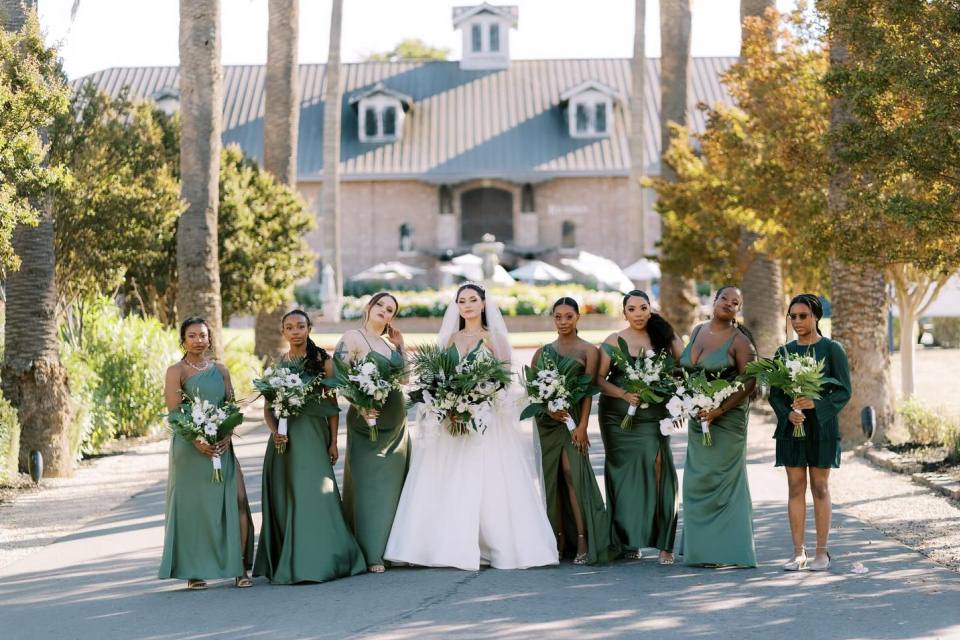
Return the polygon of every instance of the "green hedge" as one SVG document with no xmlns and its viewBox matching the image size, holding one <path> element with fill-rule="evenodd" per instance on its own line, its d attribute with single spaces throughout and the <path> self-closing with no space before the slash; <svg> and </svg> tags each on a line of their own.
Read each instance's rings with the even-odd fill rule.
<svg viewBox="0 0 960 640">
<path fill-rule="evenodd" d="M 955 420 L 946 417 L 940 412 L 927 407 L 919 400 L 914 397 L 901 403 L 897 409 L 897 413 L 901 420 L 902 427 L 906 430 L 908 441 L 912 443 L 929 446 L 944 446 L 951 450 L 951 457 L 955 458 L 960 456 L 960 427 Z"/>
<path fill-rule="evenodd" d="M 4 398 L 0 397 L 0 484 L 6 483 L 16 476 L 18 468 L 18 460 L 20 429 L 15 409 Z"/>
</svg>

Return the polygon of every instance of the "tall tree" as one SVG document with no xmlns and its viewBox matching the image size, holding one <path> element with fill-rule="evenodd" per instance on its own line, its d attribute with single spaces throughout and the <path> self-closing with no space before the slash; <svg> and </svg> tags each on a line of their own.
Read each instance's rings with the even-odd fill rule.
<svg viewBox="0 0 960 640">
<path fill-rule="evenodd" d="M 332 0 L 328 58 L 325 68 L 325 83 L 323 141 L 323 183 L 321 195 L 321 226 L 326 242 L 324 259 L 334 270 L 335 290 L 324 303 L 324 315 L 330 320 L 339 320 L 343 294 L 341 222 L 339 171 L 340 156 L 342 91 L 341 82 L 341 32 L 343 0 Z"/>
<path fill-rule="evenodd" d="M 181 135 L 180 158 L 181 194 L 188 207 L 179 220 L 177 232 L 177 268 L 179 285 L 177 291 L 177 313 L 179 321 L 195 315 L 203 316 L 210 325 L 218 355 L 222 355 L 222 323 L 217 231 L 218 203 L 218 183 L 220 170 L 223 87 L 221 61 L 220 0 L 180 0 L 179 35 L 181 113 Z"/>
<path fill-rule="evenodd" d="M 748 257 L 742 281 L 744 323 L 752 333 L 760 356 L 772 356 L 776 349 L 784 341 L 784 307 L 783 282 L 780 262 L 763 252 L 756 250 L 757 234 L 743 229 L 741 242 L 743 253 Z M 775 0 L 740 0 L 741 45 L 740 60 L 744 60 L 744 44 L 747 40 L 747 20 L 763 18 L 765 11 L 777 9 Z M 774 47 L 773 30 L 768 30 L 770 47 Z"/>
<path fill-rule="evenodd" d="M 68 436 L 72 408 L 66 372 L 60 360 L 56 307 L 57 299 L 53 215 L 47 191 L 56 181 L 59 172 L 46 166 L 45 127 L 68 108 L 68 92 L 54 50 L 45 47 L 40 31 L 35 2 L 4 0 L 0 6 L 0 66 L 0 101 L 4 111 L 0 128 L 0 174 L 4 175 L 4 184 L 0 184 L 0 211 L 5 235 L 12 229 L 12 252 L 9 246 L 2 251 L 4 266 L 11 268 L 6 280 L 5 350 L 2 371 L 2 392 L 17 411 L 21 427 L 19 463 L 25 470 L 32 450 L 43 455 L 45 476 L 65 476 L 73 473 Z"/>
<path fill-rule="evenodd" d="M 660 79 L 661 101 L 660 121 L 662 154 L 669 150 L 671 130 L 670 122 L 685 127 L 687 119 L 687 93 L 692 9 L 690 0 L 661 0 L 660 11 L 661 46 L 661 75 Z M 662 313 L 681 335 L 689 335 L 697 319 L 698 301 L 695 282 L 688 272 L 677 270 L 674 263 L 667 262 L 662 265 L 661 292 Z M 667 163 L 661 161 L 661 177 L 668 181 L 674 181 L 677 175 Z M 665 233 L 670 232 L 664 226 Z"/>
<path fill-rule="evenodd" d="M 264 126 L 264 168 L 283 183 L 296 189 L 299 115 L 300 110 L 297 55 L 299 22 L 299 0 L 269 0 L 268 46 L 265 85 Z M 279 330 L 280 321 L 285 310 L 281 304 L 273 308 L 260 310 L 257 315 L 255 329 L 255 354 L 262 358 L 277 356 L 285 347 L 285 342 Z"/>
<path fill-rule="evenodd" d="M 645 26 L 646 4 L 645 0 L 635 0 L 635 13 L 633 55 L 630 65 L 631 79 L 629 100 L 628 145 L 630 160 L 630 173 L 628 185 L 628 200 L 631 214 L 630 219 L 630 226 L 634 231 L 631 235 L 631 241 L 635 245 L 637 255 L 642 258 L 647 252 L 646 214 L 642 187 L 641 183 L 645 173 L 644 144 L 644 120 L 645 102 L 644 98 L 646 67 L 645 42 Z"/>
<path fill-rule="evenodd" d="M 383 53 L 373 53 L 366 56 L 365 61 L 387 61 L 391 62 L 406 61 L 446 60 L 450 52 L 448 48 L 440 48 L 431 46 L 419 38 L 408 38 L 401 41 L 391 50 Z"/>
</svg>

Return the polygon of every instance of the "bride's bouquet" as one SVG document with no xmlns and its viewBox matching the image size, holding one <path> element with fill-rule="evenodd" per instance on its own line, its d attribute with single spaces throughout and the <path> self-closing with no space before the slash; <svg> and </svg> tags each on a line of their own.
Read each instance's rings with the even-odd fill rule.
<svg viewBox="0 0 960 640">
<path fill-rule="evenodd" d="M 650 404 L 662 403 L 673 392 L 677 384 L 667 363 L 667 355 L 664 351 L 658 354 L 650 349 L 634 358 L 630 353 L 628 345 L 623 338 L 618 338 L 618 345 L 602 344 L 602 348 L 616 366 L 625 373 L 620 387 L 628 393 L 640 395 L 640 408 L 648 408 Z M 631 404 L 620 425 L 621 429 L 628 429 L 631 425 L 638 406 Z"/>
<path fill-rule="evenodd" d="M 688 418 L 697 418 L 700 413 L 705 411 L 709 412 L 717 408 L 728 398 L 743 387 L 739 381 L 729 381 L 722 378 L 709 378 L 704 371 L 700 371 L 677 386 L 676 390 L 665 406 L 671 417 L 662 419 L 660 423 L 661 434 L 666 435 L 676 429 Z M 702 445 L 713 446 L 709 420 L 700 419 L 702 433 Z"/>
<path fill-rule="evenodd" d="M 302 360 L 286 362 L 281 366 L 265 368 L 262 377 L 253 380 L 253 386 L 270 404 L 278 419 L 278 433 L 284 436 L 288 435 L 288 419 L 299 415 L 312 397 L 328 397 L 334 392 L 327 387 L 322 386 L 322 376 L 306 379 Z M 285 453 L 286 444 L 275 445 L 277 454 Z"/>
<path fill-rule="evenodd" d="M 521 420 L 551 412 L 568 412 L 565 423 L 569 431 L 573 431 L 577 426 L 569 412 L 571 408 L 579 404 L 582 399 L 597 392 L 591 375 L 577 372 L 580 363 L 573 358 L 560 356 L 551 346 L 545 346 L 542 350 L 535 367 L 523 367 L 524 383 L 528 398 L 533 402 L 525 408 L 520 416 Z"/>
<path fill-rule="evenodd" d="M 437 346 L 421 346 L 412 357 L 412 368 L 415 382 L 410 395 L 411 404 L 421 403 L 441 423 L 445 422 L 451 435 L 463 435 L 468 433 L 468 428 L 481 433 L 485 431 L 491 416 L 497 392 L 506 387 L 510 381 L 510 375 L 502 363 L 481 342 L 462 359 L 454 344 L 445 349 Z"/>
<path fill-rule="evenodd" d="M 335 375 L 322 381 L 323 385 L 335 389 L 354 406 L 363 410 L 381 410 L 391 392 L 400 389 L 404 371 L 403 359 L 398 352 L 393 352 L 390 359 L 374 351 L 370 351 L 364 357 L 345 362 L 335 357 L 333 363 Z M 367 417 L 366 421 L 369 428 L 369 439 L 373 442 L 377 441 L 378 433 L 376 428 L 377 418 Z"/>
<path fill-rule="evenodd" d="M 178 409 L 167 414 L 169 429 L 191 443 L 201 437 L 208 444 L 212 445 L 227 436 L 244 420 L 237 403 L 227 401 L 215 405 L 202 398 L 193 398 L 184 394 L 184 401 Z M 211 458 L 213 467 L 212 482 L 223 482 L 221 458 L 217 455 Z"/>
<path fill-rule="evenodd" d="M 808 354 L 791 354 L 780 351 L 775 358 L 758 359 L 747 364 L 744 376 L 757 378 L 758 382 L 772 388 L 779 388 L 792 400 L 802 397 L 814 400 L 820 399 L 823 385 L 828 383 L 839 384 L 838 380 L 823 375 L 824 362 Z M 806 437 L 803 422 L 794 425 L 793 437 L 798 438 Z M 802 416 L 802 411 L 792 409 Z"/>
</svg>

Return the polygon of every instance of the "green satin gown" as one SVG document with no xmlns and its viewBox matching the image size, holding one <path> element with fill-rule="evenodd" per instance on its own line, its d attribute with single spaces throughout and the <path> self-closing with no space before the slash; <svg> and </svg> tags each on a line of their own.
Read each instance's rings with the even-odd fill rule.
<svg viewBox="0 0 960 640">
<path fill-rule="evenodd" d="M 347 414 L 348 435 L 344 475 L 344 512 L 346 520 L 363 552 L 367 566 L 384 564 L 383 557 L 408 468 L 409 440 L 406 423 L 406 408 L 403 394 L 396 390 L 391 392 L 377 420 L 377 440 L 371 443 L 370 430 L 364 418 L 351 406 Z"/>
<path fill-rule="evenodd" d="M 649 547 L 672 552 L 675 544 L 678 512 L 678 476 L 671 451 L 670 437 L 661 435 L 658 422 L 667 415 L 665 403 L 637 409 L 629 428 L 621 430 L 620 423 L 628 411 L 629 404 L 621 399 L 601 394 L 599 402 L 598 414 L 601 432 L 606 454 L 605 469 L 605 482 L 607 499 L 617 535 L 627 550 L 634 551 Z M 618 387 L 622 384 L 622 374 L 612 362 L 607 380 Z M 656 473 L 658 458 L 660 462 L 659 478 Z"/>
<path fill-rule="evenodd" d="M 746 455 L 749 402 L 745 400 L 710 423 L 713 446 L 702 445 L 702 430 L 698 420 L 690 420 L 683 483 L 683 539 L 682 549 L 685 563 L 689 565 L 734 565 L 744 567 L 756 567 L 751 501 L 746 468 Z M 691 371 L 701 370 L 731 380 L 737 376 L 736 365 L 729 353 L 736 333 L 718 349 L 701 355 L 700 361 L 694 366 L 691 357 L 692 346 L 701 327 L 697 327 L 680 359 L 681 366 Z"/>
<path fill-rule="evenodd" d="M 536 418 L 541 449 L 548 517 L 555 534 L 562 531 L 566 548 L 560 551 L 575 555 L 577 544 L 577 529 L 570 507 L 567 484 L 563 476 L 561 455 L 565 451 L 570 464 L 571 482 L 584 523 L 587 546 L 587 563 L 592 564 L 609 562 L 620 554 L 620 545 L 613 531 L 610 515 L 607 511 L 588 455 L 581 454 L 574 444 L 571 433 L 565 424 L 544 415 Z M 579 407 L 575 407 L 571 414 L 575 421 L 579 421 Z"/>
<path fill-rule="evenodd" d="M 242 514 L 238 502 L 238 465 L 231 445 L 221 457 L 223 482 L 212 482 L 212 460 L 197 451 L 192 443 L 175 434 L 171 439 L 163 553 L 159 573 L 160 579 L 214 579 L 240 576 L 253 562 L 253 523 L 248 504 L 244 499 Z M 218 368 L 212 367 L 187 379 L 183 389 L 188 395 L 205 399 L 218 404 L 225 398 L 225 381 Z M 247 518 L 248 536 L 246 547 L 241 546 L 240 517 Z"/>
<path fill-rule="evenodd" d="M 332 438 L 327 418 L 331 409 L 322 405 L 328 401 L 312 399 L 299 415 L 288 419 L 288 444 L 283 454 L 277 453 L 272 438 L 268 440 L 262 473 L 262 504 L 263 520 L 254 568 L 254 576 L 266 576 L 273 584 L 292 584 L 302 582 L 322 582 L 366 572 L 366 565 L 361 550 L 344 520 L 340 495 L 328 450 Z"/>
</svg>

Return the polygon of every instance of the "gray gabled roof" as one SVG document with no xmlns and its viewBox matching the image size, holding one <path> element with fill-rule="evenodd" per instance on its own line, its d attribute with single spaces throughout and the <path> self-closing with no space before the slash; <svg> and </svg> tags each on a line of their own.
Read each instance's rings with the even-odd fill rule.
<svg viewBox="0 0 960 640">
<path fill-rule="evenodd" d="M 582 60 L 514 60 L 505 70 L 461 70 L 457 61 L 352 63 L 343 65 L 341 175 L 344 180 L 414 179 L 440 183 L 479 178 L 505 178 L 515 181 L 538 181 L 560 176 L 617 176 L 629 174 L 625 103 L 614 108 L 610 138 L 573 140 L 569 135 L 560 99 L 565 90 L 594 79 L 627 97 L 630 93 L 630 59 L 586 59 Z M 264 66 L 224 66 L 223 143 L 237 143 L 250 155 L 262 160 Z M 300 181 L 320 180 L 322 171 L 324 64 L 300 65 L 301 107 L 299 134 L 298 172 Z M 360 143 L 358 137 L 358 114 L 350 106 L 350 99 L 378 84 L 410 97 L 414 104 L 405 118 L 403 136 L 396 142 Z M 74 81 L 75 87 L 87 79 L 113 96 L 126 84 L 134 97 L 147 99 L 164 89 L 178 89 L 178 67 L 131 67 L 104 70 Z M 695 132 L 703 129 L 704 116 L 695 108 L 698 103 L 732 102 L 719 77 L 737 58 L 691 58 L 689 83 L 689 123 Z M 650 175 L 659 173 L 659 60 L 648 60 L 645 92 L 645 157 Z"/>
</svg>

